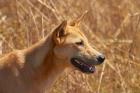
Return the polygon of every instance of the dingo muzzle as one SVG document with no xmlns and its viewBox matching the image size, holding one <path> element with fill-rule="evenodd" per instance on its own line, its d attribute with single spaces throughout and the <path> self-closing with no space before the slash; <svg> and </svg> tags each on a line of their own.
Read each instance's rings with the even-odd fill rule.
<svg viewBox="0 0 140 93">
<path fill-rule="evenodd" d="M 82 55 L 81 55 L 71 58 L 71 63 L 77 68 L 84 73 L 94 73 L 95 71 L 95 65 L 98 65 L 104 62 L 105 58 L 104 55 L 96 55 L 98 56 L 91 58 L 93 57 L 90 58 L 86 56 Z"/>
</svg>

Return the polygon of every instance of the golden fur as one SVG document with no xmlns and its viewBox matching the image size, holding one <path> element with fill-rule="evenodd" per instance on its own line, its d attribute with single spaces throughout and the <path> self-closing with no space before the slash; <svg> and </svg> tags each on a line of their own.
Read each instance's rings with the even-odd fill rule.
<svg viewBox="0 0 140 93">
<path fill-rule="evenodd" d="M 87 56 L 91 56 L 99 54 L 96 50 L 92 48 L 88 42 L 87 38 L 85 36 L 78 28 L 78 26 L 72 25 L 68 25 L 66 21 L 65 21 L 56 28 L 56 29 L 43 39 L 34 45 L 26 49 L 13 51 L 0 59 L 0 93 L 44 93 L 44 89 L 45 90 L 49 91 L 53 83 L 58 77 L 67 68 L 73 68 L 73 67 L 69 61 L 71 57 L 77 53 L 78 52 L 82 53 Z M 84 40 L 84 45 L 83 47 L 75 45 L 75 42 L 79 42 L 80 40 Z"/>
</svg>

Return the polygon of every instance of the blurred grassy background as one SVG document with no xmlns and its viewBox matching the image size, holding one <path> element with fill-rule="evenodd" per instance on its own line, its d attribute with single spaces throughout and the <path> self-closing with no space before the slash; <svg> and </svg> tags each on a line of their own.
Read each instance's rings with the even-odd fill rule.
<svg viewBox="0 0 140 93">
<path fill-rule="evenodd" d="M 66 19 L 71 20 L 77 17 L 83 13 L 87 10 L 89 11 L 81 24 L 81 28 L 89 38 L 93 46 L 105 54 L 106 58 L 106 62 L 102 65 L 98 66 L 95 74 L 91 75 L 85 75 L 78 71 L 73 71 L 67 72 L 57 81 L 52 90 L 51 93 L 140 93 L 140 1 L 138 0 L 0 0 L 0 57 L 7 53 L 16 49 L 21 49 L 26 48 L 38 41 L 45 36 L 57 25 L 63 20 Z"/>
</svg>

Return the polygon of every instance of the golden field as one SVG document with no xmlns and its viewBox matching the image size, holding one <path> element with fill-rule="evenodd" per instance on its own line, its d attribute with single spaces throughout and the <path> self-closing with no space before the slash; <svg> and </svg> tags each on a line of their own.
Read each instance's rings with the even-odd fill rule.
<svg viewBox="0 0 140 93">
<path fill-rule="evenodd" d="M 21 49 L 26 48 L 30 46 L 38 41 L 45 36 L 64 20 L 72 20 L 78 17 L 86 11 L 89 11 L 84 18 L 81 23 L 81 29 L 89 38 L 92 45 L 98 50 L 104 53 L 106 57 L 105 63 L 101 65 L 96 67 L 96 73 L 90 75 L 82 74 L 81 72 L 73 70 L 74 71 L 67 72 L 63 74 L 53 87 L 51 93 L 140 93 L 140 0 L 0 0 L 0 56 L 4 56 L 4 54 L 8 53 L 16 49 Z"/>
</svg>

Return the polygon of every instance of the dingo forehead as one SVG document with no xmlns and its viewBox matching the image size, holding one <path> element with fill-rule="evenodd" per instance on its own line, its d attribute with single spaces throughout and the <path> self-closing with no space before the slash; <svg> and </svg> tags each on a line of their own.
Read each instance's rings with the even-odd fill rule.
<svg viewBox="0 0 140 93">
<path fill-rule="evenodd" d="M 67 25 L 66 29 L 68 33 L 67 40 L 67 41 L 72 42 L 76 42 L 77 40 L 77 42 L 81 40 L 88 42 L 86 41 L 88 41 L 87 38 L 81 30 L 80 32 L 80 29 L 78 27 L 68 26 Z"/>
</svg>

